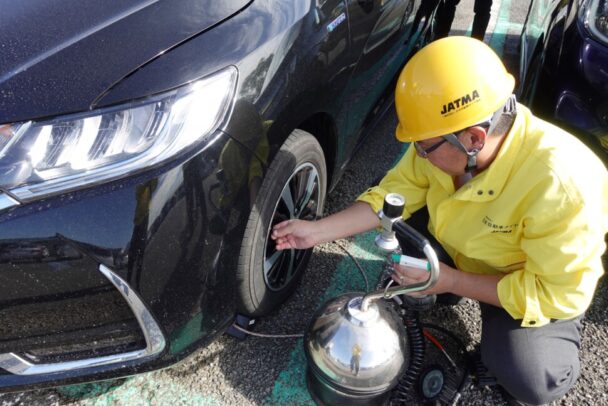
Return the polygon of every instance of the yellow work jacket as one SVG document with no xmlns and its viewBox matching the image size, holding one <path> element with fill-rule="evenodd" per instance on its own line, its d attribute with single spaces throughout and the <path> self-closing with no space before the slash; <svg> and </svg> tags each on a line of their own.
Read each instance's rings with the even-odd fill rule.
<svg viewBox="0 0 608 406">
<path fill-rule="evenodd" d="M 380 211 L 385 193 L 395 192 L 405 196 L 406 202 L 403 216 L 406 220 L 412 213 L 426 205 L 429 212 L 429 230 L 443 246 L 461 271 L 482 274 L 505 274 L 498 284 L 498 296 L 501 304 L 513 318 L 522 320 L 521 326 L 542 326 L 554 319 L 568 319 L 581 314 L 588 308 L 598 281 L 603 272 L 601 256 L 605 249 L 604 237 L 608 229 L 608 174 L 602 162 L 576 138 L 550 124 L 535 117 L 524 106 L 518 105 L 518 115 L 495 159 L 487 169 L 456 190 L 453 178 L 417 155 L 411 147 L 394 168 L 389 171 L 378 186 L 369 189 L 357 199 L 369 203 L 375 211 Z"/>
</svg>

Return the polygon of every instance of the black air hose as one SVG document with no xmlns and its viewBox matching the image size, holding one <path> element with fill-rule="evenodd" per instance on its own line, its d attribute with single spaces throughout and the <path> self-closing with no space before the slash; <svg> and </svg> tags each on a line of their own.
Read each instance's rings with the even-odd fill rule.
<svg viewBox="0 0 608 406">
<path fill-rule="evenodd" d="M 421 372 L 425 356 L 425 342 L 422 327 L 420 323 L 418 311 L 407 309 L 403 315 L 403 319 L 406 329 L 409 341 L 410 351 L 410 361 L 407 369 L 405 373 L 400 379 L 391 396 L 391 405 L 404 404 L 408 401 L 408 397 L 413 386 L 416 382 Z"/>
</svg>

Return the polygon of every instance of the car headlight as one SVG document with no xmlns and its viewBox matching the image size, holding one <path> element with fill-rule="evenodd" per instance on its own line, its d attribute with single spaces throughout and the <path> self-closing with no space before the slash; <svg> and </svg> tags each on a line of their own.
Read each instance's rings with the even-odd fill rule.
<svg viewBox="0 0 608 406">
<path fill-rule="evenodd" d="M 230 109 L 235 91 L 237 74 L 236 68 L 230 67 L 215 74 L 180 88 L 136 102 L 99 110 L 55 118 L 51 120 L 0 125 L 0 187 L 22 201 L 29 200 L 119 178 L 167 161 L 186 150 L 217 129 Z"/>
<path fill-rule="evenodd" d="M 597 39 L 608 45 L 608 0 L 592 0 L 587 3 L 587 7 L 582 9 L 583 13 L 582 15 L 584 24 L 588 31 Z"/>
</svg>

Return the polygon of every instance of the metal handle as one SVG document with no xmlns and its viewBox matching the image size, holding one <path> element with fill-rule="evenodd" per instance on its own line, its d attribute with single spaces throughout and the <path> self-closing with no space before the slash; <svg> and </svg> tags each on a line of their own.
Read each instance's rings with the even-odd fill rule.
<svg viewBox="0 0 608 406">
<path fill-rule="evenodd" d="M 373 300 L 382 299 L 389 299 L 397 295 L 411 293 L 425 290 L 431 288 L 438 281 L 440 270 L 439 261 L 435 251 L 430 244 L 428 240 L 412 227 L 407 224 L 401 219 L 393 223 L 393 230 L 401 237 L 405 238 L 422 250 L 430 264 L 430 270 L 428 279 L 426 281 L 392 288 L 379 290 L 366 294 L 361 301 L 361 310 L 366 311 Z"/>
</svg>

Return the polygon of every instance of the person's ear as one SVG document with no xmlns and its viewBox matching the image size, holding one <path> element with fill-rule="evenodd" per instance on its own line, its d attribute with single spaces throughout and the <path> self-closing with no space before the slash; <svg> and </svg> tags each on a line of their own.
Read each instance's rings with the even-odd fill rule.
<svg viewBox="0 0 608 406">
<path fill-rule="evenodd" d="M 480 126 L 474 126 L 469 128 L 468 128 L 466 132 L 466 136 L 472 149 L 481 150 L 485 144 L 487 137 L 487 132 L 485 128 Z"/>
</svg>

